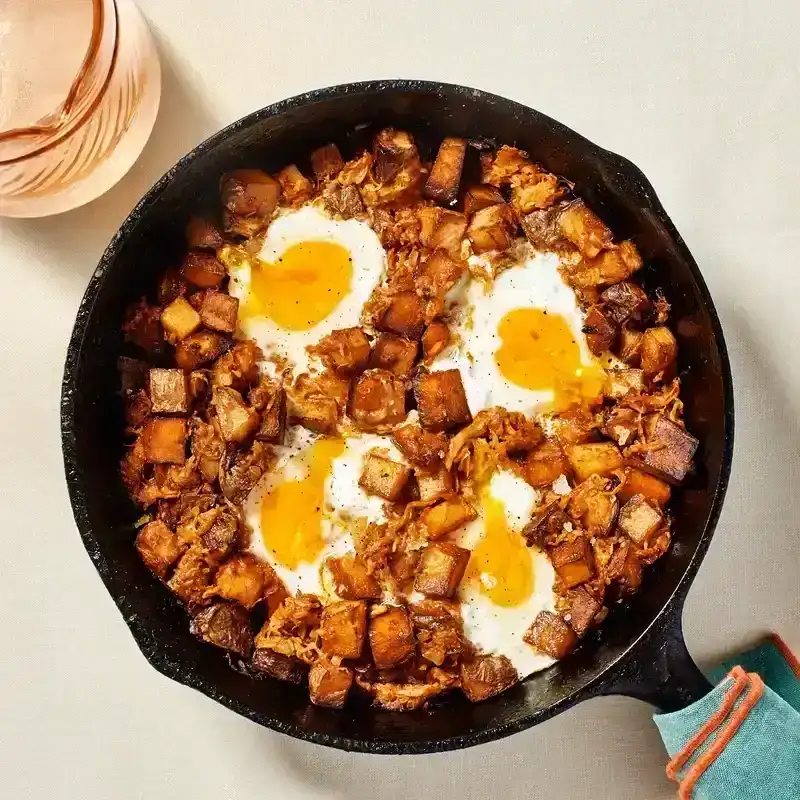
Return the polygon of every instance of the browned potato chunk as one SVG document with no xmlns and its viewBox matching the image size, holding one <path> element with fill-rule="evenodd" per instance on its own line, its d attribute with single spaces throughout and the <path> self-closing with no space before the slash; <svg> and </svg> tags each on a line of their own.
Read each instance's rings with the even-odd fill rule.
<svg viewBox="0 0 800 800">
<path fill-rule="evenodd" d="M 187 431 L 187 424 L 185 418 L 153 417 L 146 422 L 143 429 L 142 438 L 146 460 L 151 463 L 165 463 L 184 464 L 186 459 L 185 446 Z"/>
<path fill-rule="evenodd" d="M 368 177 L 373 162 L 373 158 L 370 152 L 363 150 L 360 154 L 347 162 L 345 164 L 337 176 L 337 182 L 342 186 L 348 187 L 362 184 Z"/>
<path fill-rule="evenodd" d="M 630 540 L 624 539 L 619 541 L 615 549 L 606 569 L 606 579 L 617 581 L 623 595 L 635 593 L 640 587 L 643 577 L 643 571 L 642 564 L 636 555 Z"/>
<path fill-rule="evenodd" d="M 535 210 L 521 216 L 521 224 L 526 237 L 536 249 L 553 250 L 561 248 L 567 244 L 559 226 L 559 219 L 561 212 L 561 206 L 553 206 L 553 207 Z"/>
<path fill-rule="evenodd" d="M 583 636 L 593 623 L 596 616 L 602 608 L 602 603 L 581 586 L 564 593 L 563 598 L 566 604 L 566 610 L 563 614 L 564 619 L 579 638 Z"/>
<path fill-rule="evenodd" d="M 202 325 L 200 316 L 184 297 L 178 297 L 167 306 L 161 314 L 161 324 L 164 329 L 166 340 L 173 344 L 178 343 L 196 331 Z"/>
<path fill-rule="evenodd" d="M 466 569 L 470 556 L 470 551 L 448 542 L 436 542 L 430 544 L 423 550 L 418 567 L 414 585 L 415 590 L 432 597 L 452 597 Z"/>
<path fill-rule="evenodd" d="M 220 182 L 220 193 L 221 201 L 226 210 L 234 215 L 244 217 L 254 217 L 264 220 L 271 216 L 277 205 L 281 192 L 280 184 L 268 174 L 260 170 L 254 169 L 240 169 L 223 175 Z"/>
<path fill-rule="evenodd" d="M 468 218 L 482 209 L 502 203 L 504 202 L 503 197 L 499 189 L 494 186 L 487 184 L 481 184 L 470 187 L 464 195 L 464 212 Z"/>
<path fill-rule="evenodd" d="M 649 298 L 642 288 L 634 283 L 624 281 L 606 288 L 600 296 L 600 302 L 617 325 L 621 325 L 632 318 L 638 320 L 641 316 L 650 306 Z"/>
<path fill-rule="evenodd" d="M 359 480 L 359 486 L 369 493 L 380 496 L 387 500 L 394 501 L 400 496 L 410 476 L 411 470 L 406 465 L 398 463 L 376 452 L 370 452 L 366 456 L 362 473 Z"/>
<path fill-rule="evenodd" d="M 268 572 L 272 573 L 272 568 L 249 553 L 240 553 L 234 555 L 228 560 L 222 564 L 216 574 L 215 583 L 210 592 L 228 600 L 234 601 L 246 608 L 250 609 L 263 599 Z"/>
<path fill-rule="evenodd" d="M 595 477 L 581 484 L 572 491 L 566 510 L 572 518 L 581 522 L 581 526 L 587 531 L 590 537 L 607 536 L 611 533 L 618 516 L 619 502 L 615 494 L 609 490 L 610 486 L 604 479 Z"/>
<path fill-rule="evenodd" d="M 627 328 L 623 328 L 620 334 L 618 345 L 618 353 L 620 358 L 627 363 L 634 366 L 640 362 L 641 346 L 643 338 L 643 332 L 636 330 Z"/>
<path fill-rule="evenodd" d="M 525 475 L 527 482 L 536 487 L 543 487 L 551 485 L 561 475 L 569 472 L 569 464 L 559 444 L 555 441 L 545 441 L 527 454 L 525 461 Z"/>
<path fill-rule="evenodd" d="M 377 669 L 388 669 L 394 667 L 410 658 L 415 652 L 415 639 L 408 613 L 404 608 L 397 606 L 390 606 L 382 613 L 378 613 L 371 618 L 369 625 L 369 641 L 374 663 Z"/>
<path fill-rule="evenodd" d="M 320 633 L 322 642 L 322 648 L 327 655 L 345 658 L 356 659 L 360 657 L 363 644 L 366 633 L 367 616 L 367 604 L 363 600 L 335 602 L 324 607 L 322 613 Z"/>
<path fill-rule="evenodd" d="M 468 522 L 476 518 L 477 513 L 473 506 L 465 499 L 460 496 L 446 499 L 434 505 L 424 509 L 420 516 L 420 520 L 426 528 L 429 538 L 436 539 L 458 529 Z"/>
<path fill-rule="evenodd" d="M 382 316 L 378 324 L 379 329 L 393 332 L 412 339 L 419 339 L 424 331 L 425 324 L 421 298 L 413 291 L 405 291 L 394 295 L 388 308 Z"/>
<path fill-rule="evenodd" d="M 692 466 L 692 460 L 699 443 L 697 439 L 689 434 L 685 429 L 673 422 L 663 417 L 659 417 L 653 429 L 652 440 L 661 444 L 658 449 L 650 449 L 645 456 L 645 463 L 648 467 L 656 470 L 672 482 L 681 483 Z"/>
<path fill-rule="evenodd" d="M 533 165 L 527 152 L 518 148 L 503 144 L 496 152 L 487 151 L 481 152 L 480 158 L 482 178 L 485 183 L 491 184 L 499 187 L 510 183 L 512 178 L 526 168 Z"/>
<path fill-rule="evenodd" d="M 235 513 L 227 509 L 222 509 L 208 530 L 200 536 L 200 543 L 207 555 L 214 563 L 218 563 L 229 554 L 239 542 L 239 520 Z"/>
<path fill-rule="evenodd" d="M 291 206 L 300 205 L 310 198 L 313 193 L 313 185 L 309 179 L 302 174 L 295 164 L 290 164 L 278 172 L 275 177 L 280 185 L 282 195 L 287 204 Z"/>
<path fill-rule="evenodd" d="M 313 704 L 324 707 L 339 709 L 343 708 L 353 681 L 353 673 L 351 669 L 342 665 L 337 666 L 327 660 L 319 659 L 311 666 L 308 678 L 310 699 Z"/>
<path fill-rule="evenodd" d="M 344 186 L 331 184 L 323 195 L 323 201 L 326 209 L 331 215 L 340 217 L 344 219 L 350 219 L 364 212 L 364 205 L 358 188 L 354 185 L 348 185 Z"/>
<path fill-rule="evenodd" d="M 333 433 L 336 429 L 339 417 L 340 407 L 336 398 L 325 392 L 318 379 L 314 380 L 307 375 L 300 375 L 288 394 L 288 414 L 291 419 L 311 430 L 321 433 Z"/>
<path fill-rule="evenodd" d="M 641 546 L 661 526 L 663 519 L 662 514 L 658 507 L 653 504 L 641 495 L 634 495 L 621 509 L 619 516 L 618 528 L 637 544 Z"/>
<path fill-rule="evenodd" d="M 583 328 L 589 350 L 596 356 L 600 356 L 613 346 L 617 333 L 617 328 L 608 315 L 599 306 L 592 306 L 588 311 L 585 318 Z"/>
<path fill-rule="evenodd" d="M 193 634 L 203 641 L 230 651 L 244 658 L 248 658 L 253 647 L 253 636 L 247 611 L 236 603 L 219 602 L 212 605 L 196 614 L 192 620 L 190 629 Z"/>
<path fill-rule="evenodd" d="M 391 711 L 410 711 L 423 709 L 431 698 L 441 693 L 445 689 L 440 684 L 434 683 L 421 684 L 403 683 L 377 683 L 372 686 L 374 692 L 373 705 Z"/>
<path fill-rule="evenodd" d="M 228 345 L 225 340 L 217 334 L 209 331 L 198 331 L 181 340 L 176 347 L 175 354 L 175 361 L 184 371 L 191 371 L 196 369 L 200 366 L 216 359 L 223 353 Z"/>
<path fill-rule="evenodd" d="M 241 443 L 254 433 L 258 427 L 260 422 L 258 414 L 244 401 L 240 393 L 233 389 L 225 387 L 216 387 L 213 392 L 212 402 L 223 438 L 228 442 L 236 442 Z"/>
<path fill-rule="evenodd" d="M 222 463 L 219 476 L 220 486 L 226 498 L 235 503 L 242 503 L 261 476 L 271 465 L 271 451 L 260 442 L 256 441 L 246 451 L 238 451 Z"/>
<path fill-rule="evenodd" d="M 326 367 L 344 375 L 351 375 L 359 372 L 366 368 L 370 355 L 370 343 L 364 331 L 358 327 L 332 331 L 316 345 L 308 348 L 309 353 L 319 357 Z"/>
<path fill-rule="evenodd" d="M 381 598 L 381 589 L 375 577 L 369 573 L 363 560 L 358 555 L 346 555 L 339 558 L 329 558 L 326 563 L 332 575 L 336 588 L 336 592 L 340 597 L 350 600 L 369 599 L 376 600 Z"/>
<path fill-rule="evenodd" d="M 403 421 L 406 415 L 405 400 L 405 383 L 385 369 L 368 369 L 355 380 L 351 389 L 348 407 L 349 413 L 354 423 L 359 429 L 368 431 L 377 429 L 383 426 L 396 424 Z"/>
<path fill-rule="evenodd" d="M 599 422 L 595 415 L 585 408 L 581 407 L 576 407 L 560 414 L 552 420 L 553 429 L 558 442 L 563 446 L 583 443 L 593 439 L 599 426 Z"/>
<path fill-rule="evenodd" d="M 237 298 L 222 292 L 210 291 L 204 294 L 199 314 L 205 327 L 224 333 L 233 333 L 236 329 L 239 302 Z"/>
<path fill-rule="evenodd" d="M 176 568 L 167 585 L 174 594 L 191 609 L 204 605 L 207 601 L 206 592 L 211 582 L 211 569 L 203 546 L 199 543 L 189 548 L 180 559 Z"/>
<path fill-rule="evenodd" d="M 594 474 L 601 475 L 607 475 L 623 466 L 623 457 L 617 446 L 610 442 L 591 443 L 570 445 L 566 447 L 566 455 L 575 474 L 580 481 L 585 480 Z"/>
<path fill-rule="evenodd" d="M 440 667 L 447 658 L 460 656 L 467 647 L 463 635 L 463 627 L 459 603 L 442 600 L 425 599 L 411 606 L 411 617 L 422 657 Z"/>
<path fill-rule="evenodd" d="M 287 417 L 286 393 L 282 387 L 275 387 L 262 412 L 260 425 L 255 435 L 256 440 L 275 444 L 283 444 Z"/>
<path fill-rule="evenodd" d="M 211 253 L 200 251 L 190 250 L 185 256 L 181 266 L 181 272 L 189 283 L 204 289 L 216 287 L 221 283 L 226 276 L 225 266 Z"/>
<path fill-rule="evenodd" d="M 422 347 L 424 360 L 429 363 L 449 345 L 450 341 L 450 331 L 448 325 L 444 322 L 439 320 L 435 320 L 428 325 L 422 337 Z"/>
<path fill-rule="evenodd" d="M 588 258 L 595 258 L 599 252 L 611 246 L 613 241 L 613 236 L 610 230 L 588 207 L 581 199 L 569 204 L 560 214 L 559 223 L 562 234 L 573 244 L 578 248 L 582 255 Z"/>
<path fill-rule="evenodd" d="M 376 341 L 369 360 L 369 367 L 384 369 L 397 376 L 406 376 L 414 366 L 419 347 L 419 342 L 389 333 L 383 333 Z"/>
<path fill-rule="evenodd" d="M 422 266 L 419 276 L 416 282 L 417 290 L 425 301 L 425 321 L 430 321 L 435 317 L 445 312 L 445 306 L 446 294 L 458 281 L 466 271 L 466 265 L 462 262 L 454 260 L 444 250 L 438 250 L 429 256 Z"/>
<path fill-rule="evenodd" d="M 625 281 L 642 266 L 642 259 L 635 246 L 630 242 L 623 242 L 618 246 L 605 250 L 593 258 L 588 258 L 569 274 L 569 282 L 573 287 L 586 289 Z"/>
<path fill-rule="evenodd" d="M 661 507 L 667 504 L 670 498 L 671 492 L 669 484 L 636 468 L 631 467 L 626 470 L 625 478 L 619 490 L 618 495 L 623 502 L 629 500 L 635 495 L 641 495 Z"/>
<path fill-rule="evenodd" d="M 591 579 L 594 575 L 594 569 L 591 549 L 586 536 L 577 536 L 574 540 L 562 544 L 551 550 L 550 555 L 553 567 L 566 588 L 572 588 Z"/>
<path fill-rule="evenodd" d="M 253 653 L 250 665 L 254 670 L 279 680 L 301 686 L 305 681 L 308 673 L 308 665 L 296 658 L 279 653 L 268 648 L 257 648 Z"/>
<path fill-rule="evenodd" d="M 395 430 L 392 434 L 393 441 L 407 459 L 416 466 L 430 469 L 440 465 L 446 453 L 448 446 L 447 437 L 443 434 L 423 430 L 419 425 L 409 424 Z"/>
<path fill-rule="evenodd" d="M 323 183 L 337 175 L 344 165 L 344 161 L 338 148 L 334 143 L 330 143 L 313 151 L 310 155 L 311 166 L 318 183 Z"/>
<path fill-rule="evenodd" d="M 432 250 L 439 249 L 447 251 L 455 257 L 459 257 L 462 242 L 467 226 L 467 220 L 464 214 L 436 207 L 424 207 L 419 210 L 418 215 L 421 224 L 420 237 L 420 243 Z"/>
<path fill-rule="evenodd" d="M 453 487 L 453 482 L 451 474 L 443 466 L 436 470 L 430 471 L 418 469 L 416 472 L 416 477 L 420 500 L 425 501 L 429 500 L 438 495 L 447 493 L 452 491 Z"/>
<path fill-rule="evenodd" d="M 187 382 L 185 373 L 179 369 L 171 369 L 151 368 L 149 375 L 149 390 L 153 413 L 160 414 L 185 414 L 189 410 Z"/>
<path fill-rule="evenodd" d="M 462 690 L 469 700 L 474 703 L 481 702 L 506 690 L 519 681 L 519 675 L 507 657 L 502 655 L 485 655 L 468 662 L 462 662 L 460 666 L 460 674 Z"/>
<path fill-rule="evenodd" d="M 630 445 L 638 433 L 639 423 L 639 414 L 631 408 L 617 406 L 607 411 L 602 429 L 604 434 L 622 447 Z"/>
<path fill-rule="evenodd" d="M 513 243 L 516 231 L 516 221 L 512 209 L 505 203 L 498 204 L 481 209 L 474 213 L 467 228 L 467 235 L 472 244 L 473 251 L 477 254 L 492 251 L 504 251 L 510 248 Z"/>
<path fill-rule="evenodd" d="M 424 188 L 424 195 L 442 205 L 450 205 L 454 203 L 457 197 L 467 146 L 467 140 L 459 138 L 449 137 L 444 139 L 440 146 L 435 160 Z"/>
<path fill-rule="evenodd" d="M 149 353 L 155 352 L 163 348 L 164 335 L 160 321 L 161 311 L 160 307 L 150 304 L 143 298 L 129 306 L 126 310 L 125 317 L 122 328 L 125 336 L 125 340 L 131 342 Z"/>
<path fill-rule="evenodd" d="M 660 326 L 647 329 L 643 334 L 640 353 L 642 369 L 646 377 L 652 380 L 662 378 L 668 380 L 674 374 L 677 355 L 677 343 L 673 334 L 668 328 Z"/>
<path fill-rule="evenodd" d="M 460 372 L 456 369 L 435 372 L 420 372 L 415 378 L 413 384 L 414 394 L 418 408 L 420 423 L 426 430 L 437 432 L 468 423 L 472 418 L 469 410 Z"/>
<path fill-rule="evenodd" d="M 548 611 L 540 611 L 532 625 L 523 636 L 524 641 L 543 653 L 555 659 L 562 659 L 572 651 L 577 643 L 577 636 L 570 626 L 559 616 Z"/>
<path fill-rule="evenodd" d="M 520 216 L 538 209 L 550 208 L 559 199 L 563 192 L 558 179 L 555 175 L 545 172 L 535 165 L 531 164 L 511 179 L 511 202 L 514 209 Z"/>
<path fill-rule="evenodd" d="M 606 395 L 614 399 L 623 399 L 629 392 L 638 393 L 644 391 L 645 386 L 643 370 L 635 369 L 616 369 L 608 370 L 607 375 Z"/>
<path fill-rule="evenodd" d="M 143 526 L 139 531 L 136 538 L 136 547 L 146 566 L 159 578 L 164 579 L 169 569 L 179 558 L 183 550 L 177 536 L 167 525 L 160 521 L 153 521 Z"/>
<path fill-rule="evenodd" d="M 215 250 L 223 245 L 224 241 L 221 233 L 211 220 L 195 216 L 190 219 L 186 226 L 185 233 L 187 244 L 190 249 L 204 249 Z"/>
</svg>

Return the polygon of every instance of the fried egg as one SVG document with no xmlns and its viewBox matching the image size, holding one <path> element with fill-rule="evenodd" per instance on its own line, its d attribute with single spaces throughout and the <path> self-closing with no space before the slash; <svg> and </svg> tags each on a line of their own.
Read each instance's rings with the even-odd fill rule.
<svg viewBox="0 0 800 800">
<path fill-rule="evenodd" d="M 480 494 L 478 517 L 457 534 L 456 543 L 471 550 L 471 557 L 458 590 L 466 637 L 484 653 L 506 655 L 522 677 L 552 665 L 554 659 L 540 653 L 523 641 L 523 636 L 540 611 L 555 611 L 555 597 L 553 587 L 555 572 L 547 556 L 541 550 L 527 547 L 521 533 L 539 499 L 537 491 L 511 471 L 502 469 L 495 472 Z"/>
<path fill-rule="evenodd" d="M 383 499 L 366 493 L 358 484 L 367 452 L 377 449 L 398 462 L 403 457 L 387 439 L 372 434 L 348 438 L 318 436 L 297 425 L 287 432 L 287 445 L 275 448 L 278 458 L 275 467 L 265 475 L 251 493 L 244 506 L 245 521 L 251 531 L 250 550 L 273 566 L 289 592 L 313 593 L 331 599 L 331 587 L 323 563 L 331 556 L 341 555 L 354 549 L 353 528 L 366 522 L 380 523 L 386 520 Z"/>
<path fill-rule="evenodd" d="M 601 393 L 605 379 L 604 367 L 589 353 L 582 329 L 584 322 L 573 291 L 564 283 L 559 272 L 560 260 L 556 253 L 537 253 L 527 246 L 522 246 L 515 264 L 502 271 L 488 286 L 475 278 L 457 288 L 457 294 L 448 298 L 450 304 L 461 305 L 454 331 L 455 344 L 441 355 L 431 367 L 435 370 L 456 369 L 460 371 L 472 415 L 485 408 L 497 406 L 529 415 L 552 410 L 561 410 L 580 400 L 597 397 Z"/>
<path fill-rule="evenodd" d="M 244 336 L 254 339 L 264 352 L 286 358 L 296 374 L 309 370 L 309 359 L 306 347 L 317 343 L 333 330 L 358 326 L 363 306 L 375 287 L 383 280 L 386 268 L 385 252 L 375 232 L 364 221 L 332 219 L 316 206 L 308 205 L 279 215 L 269 226 L 261 249 L 256 258 L 235 265 L 231 272 L 230 294 L 240 299 L 239 326 Z"/>
</svg>

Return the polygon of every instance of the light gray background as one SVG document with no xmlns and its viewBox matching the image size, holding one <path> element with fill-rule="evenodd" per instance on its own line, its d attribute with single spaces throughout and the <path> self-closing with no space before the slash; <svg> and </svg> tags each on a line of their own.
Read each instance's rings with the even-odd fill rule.
<svg viewBox="0 0 800 800">
<path fill-rule="evenodd" d="M 78 211 L 42 221 L 0 221 L 0 542 L 0 798 L 32 798 L 229 800 L 260 797 L 397 800 L 401 798 L 659 800 L 675 796 L 664 776 L 665 755 L 645 704 L 618 698 L 588 702 L 527 733 L 465 752 L 410 759 L 368 757 L 326 751 L 268 732 L 155 673 L 140 654 L 85 554 L 74 526 L 63 479 L 59 437 L 58 398 L 65 347 L 83 290 L 106 243 L 139 196 L 184 152 L 226 123 L 270 102 L 322 85 L 378 77 L 418 77 L 463 83 L 500 93 L 537 108 L 637 163 L 646 172 L 702 268 L 720 311 L 733 361 L 737 409 L 736 462 L 723 518 L 687 604 L 685 624 L 689 649 L 703 664 L 774 629 L 800 650 L 800 537 L 791 497 L 798 484 L 800 389 L 798 298 L 800 291 L 800 58 L 797 44 L 800 10 L 796 0 L 631 2 L 433 0 L 399 3 L 377 0 L 266 2 L 259 0 L 140 0 L 159 43 L 165 75 L 161 111 L 151 141 L 131 173 L 106 196 Z"/>
</svg>

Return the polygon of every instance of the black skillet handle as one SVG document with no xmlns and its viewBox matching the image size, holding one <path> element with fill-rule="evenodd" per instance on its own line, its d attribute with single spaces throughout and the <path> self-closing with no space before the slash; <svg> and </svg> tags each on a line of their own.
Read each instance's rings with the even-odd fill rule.
<svg viewBox="0 0 800 800">
<path fill-rule="evenodd" d="M 597 694 L 606 695 L 619 694 L 644 700 L 665 713 L 682 709 L 709 693 L 713 687 L 694 662 L 685 645 L 682 629 L 682 617 L 683 601 L 675 604 L 639 645 L 635 657 L 631 658 L 624 664 L 622 672 L 608 683 L 602 686 Z"/>
</svg>

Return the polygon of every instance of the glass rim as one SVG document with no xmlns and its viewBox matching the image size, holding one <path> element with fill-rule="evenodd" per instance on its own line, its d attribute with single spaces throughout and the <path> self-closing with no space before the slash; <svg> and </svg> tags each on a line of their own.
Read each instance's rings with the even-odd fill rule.
<svg viewBox="0 0 800 800">
<path fill-rule="evenodd" d="M 43 154 L 59 144 L 83 126 L 89 119 L 104 97 L 116 63 L 119 43 L 118 26 L 118 13 L 116 0 L 93 0 L 93 21 L 90 41 L 78 72 L 70 87 L 62 104 L 62 111 L 60 118 L 50 124 L 40 125 L 33 125 L 0 131 L 0 145 L 33 137 L 45 137 L 47 141 L 32 150 L 10 158 L 0 158 L 0 165 L 4 166 L 21 162 Z M 108 70 L 97 93 L 79 118 L 71 118 L 70 113 L 78 101 L 85 84 L 100 56 L 106 18 L 106 2 L 113 11 L 116 22 L 113 33 L 114 39 L 112 52 Z"/>
</svg>

